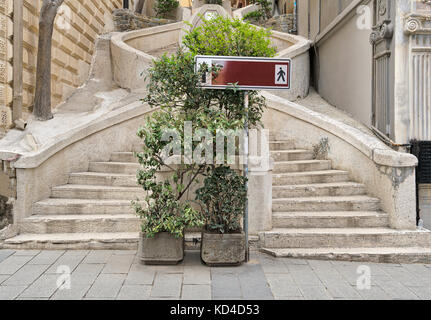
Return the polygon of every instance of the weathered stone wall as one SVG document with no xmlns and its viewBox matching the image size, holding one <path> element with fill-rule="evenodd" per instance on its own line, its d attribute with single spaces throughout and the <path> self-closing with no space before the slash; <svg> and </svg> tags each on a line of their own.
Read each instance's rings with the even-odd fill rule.
<svg viewBox="0 0 431 320">
<path fill-rule="evenodd" d="M 267 28 L 271 28 L 273 30 L 282 32 L 289 33 L 289 31 L 293 30 L 294 24 L 293 26 L 293 21 L 294 19 L 293 14 L 285 14 L 274 17 L 270 19 L 261 25 Z"/>
<path fill-rule="evenodd" d="M 12 100 L 12 89 L 8 81 L 12 79 L 12 67 L 10 59 L 12 55 L 12 47 L 11 43 L 8 39 L 12 32 L 12 28 L 11 12 L 13 5 L 13 0 L 0 0 L 0 128 L 6 128 L 12 123 L 12 111 L 10 107 Z M 1 137 L 5 129 L 0 130 Z"/>
<path fill-rule="evenodd" d="M 53 38 L 52 67 L 52 90 L 53 106 L 57 105 L 71 94 L 73 90 L 83 84 L 87 77 L 94 49 L 94 44 L 97 36 L 107 30 L 106 27 L 111 19 L 113 10 L 122 6 L 122 0 L 65 0 L 63 7 L 63 14 L 57 17 Z M 25 109 L 31 106 L 34 98 L 35 78 L 38 37 L 38 19 L 42 1 L 24 0 L 24 94 L 23 101 Z"/>
<path fill-rule="evenodd" d="M 122 0 L 66 0 L 60 9 L 56 20 L 53 38 L 52 65 L 52 101 L 54 109 L 61 102 L 71 95 L 74 90 L 81 85 L 87 78 L 94 49 L 94 44 L 98 35 L 113 30 L 112 15 L 113 10 L 122 7 Z M 12 86 L 13 62 L 13 0 L 0 0 L 0 127 L 7 128 L 12 124 L 11 111 L 13 95 Z M 42 0 L 23 0 L 23 92 L 23 112 L 29 114 L 34 99 L 38 38 L 38 21 Z"/>
<path fill-rule="evenodd" d="M 115 30 L 120 32 L 136 30 L 146 28 L 163 25 L 176 22 L 174 20 L 162 19 L 148 17 L 144 15 L 135 13 L 131 10 L 125 9 L 118 9 L 113 11 L 113 17 Z"/>
</svg>

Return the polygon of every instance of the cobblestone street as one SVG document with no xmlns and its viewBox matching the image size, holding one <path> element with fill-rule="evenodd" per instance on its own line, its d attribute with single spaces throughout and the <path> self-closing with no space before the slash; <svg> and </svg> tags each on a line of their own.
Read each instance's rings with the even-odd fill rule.
<svg viewBox="0 0 431 320">
<path fill-rule="evenodd" d="M 0 300 L 22 299 L 31 300 L 35 299 L 100 300 L 114 299 L 139 300 L 159 299 L 222 300 L 238 299 L 259 300 L 280 299 L 285 300 L 312 299 L 431 299 L 431 265 L 414 265 L 311 261 L 288 259 L 276 259 L 253 251 L 250 263 L 236 268 L 209 268 L 201 264 L 198 252 L 187 252 L 184 262 L 176 266 L 145 266 L 140 264 L 134 251 L 22 251 L 0 250 Z M 371 289 L 358 290 L 357 283 L 362 266 L 367 266 L 371 272 Z M 65 289 L 59 289 L 63 285 Z"/>
</svg>

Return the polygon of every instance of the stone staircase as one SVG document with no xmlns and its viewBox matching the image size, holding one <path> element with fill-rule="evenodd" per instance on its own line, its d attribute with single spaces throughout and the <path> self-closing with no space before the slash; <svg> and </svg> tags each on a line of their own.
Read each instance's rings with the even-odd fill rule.
<svg viewBox="0 0 431 320">
<path fill-rule="evenodd" d="M 333 169 L 330 160 L 314 160 L 312 151 L 296 149 L 294 143 L 287 141 L 275 141 L 270 143 L 271 154 L 275 161 L 273 180 L 273 230 L 259 234 L 259 245 L 262 251 L 277 257 L 284 257 L 389 262 L 431 262 L 431 232 L 424 230 L 396 230 L 389 228 L 388 215 L 380 210 L 380 200 L 367 195 L 366 186 L 351 181 L 348 172 Z M 139 165 L 132 152 L 113 153 L 109 162 L 91 162 L 87 172 L 70 174 L 68 185 L 54 187 L 50 198 L 34 204 L 32 215 L 19 223 L 20 235 L 4 241 L 3 248 L 20 249 L 136 249 L 138 243 L 139 221 L 131 207 L 131 199 L 144 198 L 144 191 L 136 183 L 136 175 Z M 200 233 L 186 233 L 186 248 L 196 249 Z"/>
<path fill-rule="evenodd" d="M 273 230 L 260 233 L 260 242 L 262 251 L 277 257 L 389 262 L 431 262 L 431 232 L 424 230 L 410 230 L 402 231 L 389 228 L 388 215 L 380 210 L 380 200 L 368 195 L 365 186 L 351 181 L 348 172 L 333 169 L 330 160 L 314 160 L 312 151 L 295 149 L 294 143 L 289 141 L 270 142 L 271 155 L 275 162 L 273 180 Z"/>
<path fill-rule="evenodd" d="M 136 175 L 139 165 L 132 152 L 113 153 L 109 162 L 90 162 L 88 172 L 69 174 L 69 184 L 62 186 L 54 187 L 50 198 L 36 203 L 33 207 L 33 215 L 19 224 L 20 235 L 5 241 L 4 247 L 11 248 L 42 249 L 136 249 L 138 244 L 139 220 L 131 206 L 131 200 L 144 197 L 144 190 L 136 184 Z"/>
</svg>

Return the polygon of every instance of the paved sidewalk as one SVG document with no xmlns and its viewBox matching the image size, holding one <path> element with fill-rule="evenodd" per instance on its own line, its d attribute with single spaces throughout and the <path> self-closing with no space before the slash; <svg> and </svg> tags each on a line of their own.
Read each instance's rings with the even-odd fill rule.
<svg viewBox="0 0 431 320">
<path fill-rule="evenodd" d="M 177 266 L 144 266 L 139 263 L 134 251 L 22 251 L 0 250 L 0 300 L 13 299 L 137 299 L 248 299 L 252 300 L 287 299 L 431 299 L 431 265 L 412 265 L 311 261 L 288 259 L 277 259 L 253 251 L 251 263 L 237 268 L 211 268 L 201 265 L 198 252 L 187 252 L 185 261 Z M 366 286 L 369 282 L 371 287 L 360 290 L 357 284 Z"/>
</svg>

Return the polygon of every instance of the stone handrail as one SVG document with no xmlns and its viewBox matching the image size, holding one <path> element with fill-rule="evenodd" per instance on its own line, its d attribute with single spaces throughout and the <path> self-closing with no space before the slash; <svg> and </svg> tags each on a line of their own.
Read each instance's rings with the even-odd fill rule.
<svg viewBox="0 0 431 320">
<path fill-rule="evenodd" d="M 389 215 L 390 227 L 397 229 L 416 229 L 415 188 L 415 168 L 418 162 L 417 158 L 413 155 L 394 151 L 376 137 L 324 114 L 312 110 L 269 93 L 264 93 L 269 108 L 264 117 L 264 127 L 270 127 L 273 132 L 281 132 L 282 136 L 294 140 L 297 147 L 311 149 L 323 138 L 329 138 L 330 147 L 329 158 L 337 169 L 348 171 L 353 180 L 365 184 L 369 193 L 381 200 L 382 208 Z"/>
<path fill-rule="evenodd" d="M 113 36 L 111 40 L 111 49 L 114 80 L 116 84 L 125 89 L 136 90 L 141 90 L 146 88 L 146 83 L 145 79 L 148 69 L 152 64 L 154 57 L 135 47 L 130 44 L 135 41 L 147 44 L 147 49 L 151 49 L 151 45 L 155 48 L 161 48 L 178 42 L 179 34 L 184 25 L 183 21 L 171 24 L 133 31 L 124 33 L 118 33 Z"/>
<path fill-rule="evenodd" d="M 311 110 L 305 107 L 278 97 L 266 92 L 264 95 L 270 103 L 268 107 L 290 115 L 303 121 L 308 122 L 322 129 L 335 135 L 344 140 L 357 149 L 371 160 L 377 165 L 393 167 L 414 167 L 418 165 L 418 160 L 414 155 L 395 151 L 386 145 L 379 139 L 365 133 L 358 129 L 331 118 L 323 114 Z"/>
</svg>

